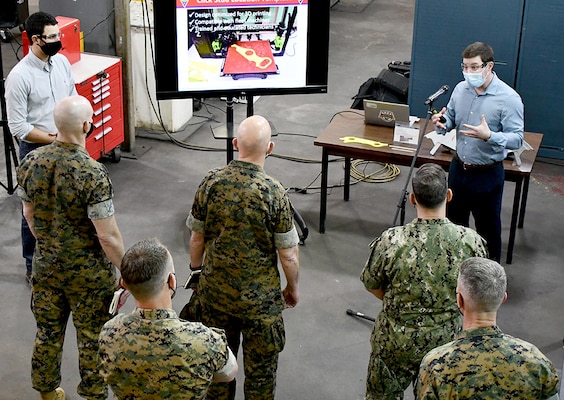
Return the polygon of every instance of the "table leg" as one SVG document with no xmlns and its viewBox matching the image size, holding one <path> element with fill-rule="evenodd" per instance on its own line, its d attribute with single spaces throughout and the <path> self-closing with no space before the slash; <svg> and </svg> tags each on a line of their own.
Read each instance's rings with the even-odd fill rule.
<svg viewBox="0 0 564 400">
<path fill-rule="evenodd" d="M 350 177 L 351 159 L 347 157 L 345 159 L 345 165 L 344 186 L 344 201 L 348 201 L 350 196 Z"/>
<path fill-rule="evenodd" d="M 514 245 L 515 238 L 518 219 L 520 198 L 521 198 L 521 192 L 523 184 L 523 178 L 518 178 L 515 183 L 515 188 L 513 205 L 511 221 L 510 229 L 510 233 L 508 246 L 506 263 L 511 265 L 512 260 Z"/>
<path fill-rule="evenodd" d="M 323 148 L 322 153 L 322 159 L 321 182 L 321 191 L 320 208 L 319 233 L 325 233 L 325 225 L 327 202 L 327 196 L 328 174 L 328 153 L 326 148 Z"/>
<path fill-rule="evenodd" d="M 529 185 L 530 179 L 530 175 L 527 175 L 524 179 L 524 183 L 523 190 L 521 198 L 520 212 L 519 217 L 518 228 L 523 228 L 524 224 L 524 218 L 526 209 L 528 194 Z"/>
</svg>

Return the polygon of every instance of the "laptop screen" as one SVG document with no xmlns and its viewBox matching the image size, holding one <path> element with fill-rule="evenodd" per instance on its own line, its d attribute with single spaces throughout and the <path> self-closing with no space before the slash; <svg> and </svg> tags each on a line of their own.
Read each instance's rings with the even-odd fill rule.
<svg viewBox="0 0 564 400">
<path fill-rule="evenodd" d="M 394 127 L 396 122 L 409 123 L 409 107 L 407 104 L 393 103 L 388 102 L 364 99 L 363 104 L 364 102 L 365 123 L 368 124 Z"/>
</svg>

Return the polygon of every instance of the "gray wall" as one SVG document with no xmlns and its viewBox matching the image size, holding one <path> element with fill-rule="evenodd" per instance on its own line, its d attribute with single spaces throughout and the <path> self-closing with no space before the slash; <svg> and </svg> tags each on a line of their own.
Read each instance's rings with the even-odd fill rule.
<svg viewBox="0 0 564 400">
<path fill-rule="evenodd" d="M 81 26 L 81 30 L 84 34 L 84 44 L 86 52 L 109 55 L 116 55 L 115 37 L 115 18 L 113 10 L 114 6 L 114 0 L 39 0 L 39 10 L 49 13 L 55 16 L 62 16 L 76 18 L 80 21 Z"/>
</svg>

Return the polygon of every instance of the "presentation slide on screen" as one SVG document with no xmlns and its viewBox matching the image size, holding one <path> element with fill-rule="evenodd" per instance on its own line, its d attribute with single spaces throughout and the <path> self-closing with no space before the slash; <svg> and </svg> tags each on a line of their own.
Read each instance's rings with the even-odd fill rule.
<svg viewBox="0 0 564 400">
<path fill-rule="evenodd" d="M 289 88 L 302 87 L 306 84 L 308 1 L 269 0 L 177 0 L 176 16 L 177 20 L 177 33 L 178 87 L 179 91 L 197 91 L 259 88 Z"/>
</svg>

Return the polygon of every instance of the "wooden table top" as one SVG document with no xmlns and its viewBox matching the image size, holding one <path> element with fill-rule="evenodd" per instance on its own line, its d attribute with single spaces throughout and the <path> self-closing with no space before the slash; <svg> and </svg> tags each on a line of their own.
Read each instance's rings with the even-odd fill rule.
<svg viewBox="0 0 564 400">
<path fill-rule="evenodd" d="M 394 128 L 364 124 L 364 111 L 351 109 L 338 113 L 314 141 L 314 145 L 327 148 L 332 155 L 404 165 L 410 165 L 415 153 L 415 146 L 394 143 L 393 139 L 394 133 Z M 525 132 L 525 141 L 534 148 L 521 153 L 521 166 L 514 165 L 512 158 L 504 160 L 504 169 L 509 176 L 530 175 L 544 135 L 537 133 Z M 424 137 L 416 164 L 416 167 L 428 162 L 434 162 L 447 169 L 455 152 L 442 145 L 433 156 L 429 153 L 433 146 L 432 140 Z M 369 145 L 357 143 L 344 143 L 340 138 L 346 136 L 352 136 L 388 144 L 384 147 L 374 147 Z M 402 147 L 412 147 L 414 151 L 405 151 L 392 147 L 396 145 Z M 430 121 L 426 131 L 431 132 L 434 128 Z M 419 122 L 423 128 L 424 120 Z"/>
</svg>

